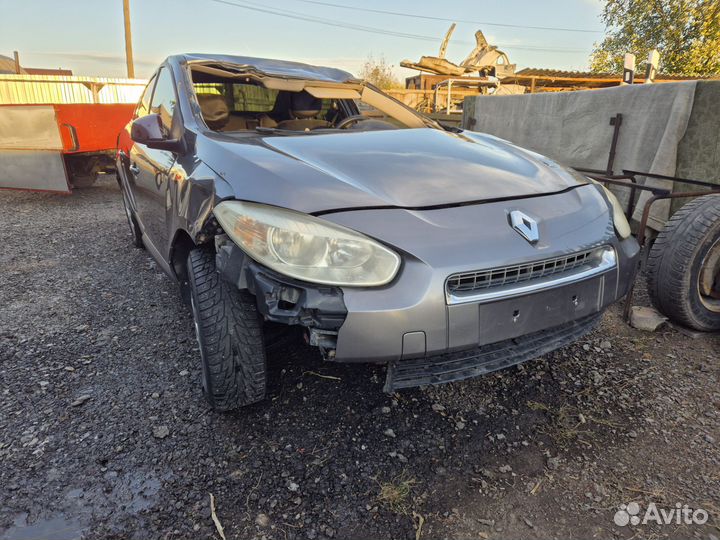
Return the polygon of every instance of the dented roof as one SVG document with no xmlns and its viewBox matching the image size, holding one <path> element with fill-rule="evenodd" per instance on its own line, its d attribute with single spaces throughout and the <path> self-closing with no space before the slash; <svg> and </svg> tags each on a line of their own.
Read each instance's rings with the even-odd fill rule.
<svg viewBox="0 0 720 540">
<path fill-rule="evenodd" d="M 198 54 L 192 53 L 179 56 L 189 63 L 198 63 L 231 65 L 246 69 L 250 71 L 272 76 L 314 80 L 339 83 L 354 82 L 358 80 L 351 73 L 335 68 L 318 66 L 297 62 L 250 57 L 213 54 Z"/>
</svg>

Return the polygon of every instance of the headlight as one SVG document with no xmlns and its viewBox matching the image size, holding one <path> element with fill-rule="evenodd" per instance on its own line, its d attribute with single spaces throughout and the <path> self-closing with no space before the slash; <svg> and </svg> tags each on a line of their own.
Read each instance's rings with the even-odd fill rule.
<svg viewBox="0 0 720 540">
<path fill-rule="evenodd" d="M 589 177 L 589 180 L 601 187 L 604 191 L 612 207 L 613 213 L 613 223 L 618 236 L 622 239 L 628 238 L 631 234 L 631 229 L 620 202 L 612 192 L 601 183 Z"/>
<path fill-rule="evenodd" d="M 237 201 L 226 201 L 218 204 L 214 209 L 214 214 L 224 230 L 237 245 L 256 261 L 284 275 L 310 282 L 332 285 L 357 286 L 379 286 L 387 283 L 395 277 L 400 265 L 400 256 L 379 243 L 361 234 L 343 227 L 299 212 L 253 203 Z"/>
</svg>

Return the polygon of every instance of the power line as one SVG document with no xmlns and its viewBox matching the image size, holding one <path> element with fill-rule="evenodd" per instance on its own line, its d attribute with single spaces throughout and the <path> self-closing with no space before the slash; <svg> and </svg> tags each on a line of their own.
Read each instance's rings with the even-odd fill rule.
<svg viewBox="0 0 720 540">
<path fill-rule="evenodd" d="M 413 18 L 418 19 L 475 24 L 486 26 L 492 26 L 510 28 L 569 32 L 590 33 L 603 33 L 603 31 L 599 30 L 556 27 L 533 26 L 525 25 L 501 23 L 497 23 L 464 19 L 455 19 L 390 11 L 384 10 L 343 5 L 317 0 L 294 0 L 299 2 L 343 9 L 373 13 Z"/>
<path fill-rule="evenodd" d="M 259 12 L 292 19 L 330 26 L 365 32 L 417 40 L 436 42 L 441 41 L 437 37 L 401 32 L 374 27 L 360 25 L 334 20 L 308 16 L 297 12 L 269 9 L 260 5 L 254 4 L 232 2 L 228 0 L 209 0 L 213 2 L 247 10 Z M 587 52 L 583 49 L 554 48 L 513 45 L 505 45 L 503 49 L 513 49 L 546 52 L 574 53 Z M 475 43 L 464 41 L 456 40 L 455 43 L 470 45 L 475 45 Z"/>
<path fill-rule="evenodd" d="M 299 20 L 331 26 L 373 33 L 392 36 L 429 41 L 437 41 L 436 37 L 406 33 L 359 25 L 315 17 L 307 16 L 296 12 L 286 11 L 285 12 L 262 7 L 256 4 L 252 5 L 242 4 L 225 0 L 210 0 L 214 2 L 248 10 L 270 14 L 295 20 Z"/>
</svg>

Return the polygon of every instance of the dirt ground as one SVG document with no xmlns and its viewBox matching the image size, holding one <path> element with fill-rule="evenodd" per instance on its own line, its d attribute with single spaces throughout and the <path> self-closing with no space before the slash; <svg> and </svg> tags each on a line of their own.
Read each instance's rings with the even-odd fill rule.
<svg viewBox="0 0 720 540">
<path fill-rule="evenodd" d="M 117 186 L 110 178 L 70 196 L 12 192 L 0 192 L 0 537 L 4 539 L 139 538 L 220 538 L 211 515 L 211 498 L 227 539 L 307 539 L 663 538 L 717 538 L 720 534 L 720 336 L 692 337 L 667 327 L 655 333 L 643 333 L 624 325 L 617 305 L 606 314 L 600 328 L 582 341 L 528 364 L 466 382 L 407 391 L 389 397 L 382 393 L 384 368 L 323 363 L 314 350 L 291 341 L 277 344 L 270 350 L 271 382 L 268 400 L 233 415 L 212 413 L 201 398 L 199 362 L 191 318 L 176 289 L 144 251 L 132 248 Z M 614 524 L 617 510 L 632 502 L 639 502 L 641 519 L 651 502 L 667 513 L 678 504 L 708 512 L 705 524 Z"/>
</svg>

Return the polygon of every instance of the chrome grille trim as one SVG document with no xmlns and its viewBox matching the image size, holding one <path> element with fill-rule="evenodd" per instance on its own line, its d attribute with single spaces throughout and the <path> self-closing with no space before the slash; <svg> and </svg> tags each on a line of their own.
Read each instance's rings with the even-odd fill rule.
<svg viewBox="0 0 720 540">
<path fill-rule="evenodd" d="M 457 273 L 448 277 L 445 285 L 446 299 L 448 305 L 473 302 L 484 302 L 526 294 L 588 278 L 616 267 L 616 252 L 610 245 L 575 253 L 569 255 L 521 264 L 476 271 Z"/>
<path fill-rule="evenodd" d="M 478 271 L 455 274 L 448 278 L 447 288 L 450 293 L 464 292 L 503 286 L 519 282 L 532 280 L 563 272 L 572 270 L 585 263 L 595 250 L 589 250 L 568 256 L 549 259 L 523 264 Z"/>
</svg>

